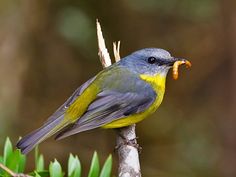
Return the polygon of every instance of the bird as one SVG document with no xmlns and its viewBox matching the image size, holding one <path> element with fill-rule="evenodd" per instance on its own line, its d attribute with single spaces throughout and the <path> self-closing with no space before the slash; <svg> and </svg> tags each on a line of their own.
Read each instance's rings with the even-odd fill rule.
<svg viewBox="0 0 236 177">
<path fill-rule="evenodd" d="M 29 152 L 38 144 L 50 137 L 56 134 L 55 139 L 57 140 L 82 132 L 101 127 L 105 129 L 114 129 L 128 126 L 139 122 L 155 112 L 161 104 L 165 93 L 166 77 L 170 69 L 177 62 L 182 63 L 188 63 L 188 60 L 172 57 L 168 51 L 158 48 L 145 48 L 134 52 L 108 67 L 99 72 L 98 74 L 90 79 L 77 89 L 74 92 L 46 121 L 42 126 L 19 140 L 16 146 L 23 154 L 27 154 Z"/>
</svg>

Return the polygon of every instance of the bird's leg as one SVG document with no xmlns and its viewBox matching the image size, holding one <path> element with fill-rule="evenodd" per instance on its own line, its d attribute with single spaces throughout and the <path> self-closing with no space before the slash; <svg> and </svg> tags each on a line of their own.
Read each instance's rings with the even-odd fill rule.
<svg viewBox="0 0 236 177">
<path fill-rule="evenodd" d="M 115 146 L 115 151 L 122 147 L 122 146 L 126 145 L 131 146 L 137 149 L 140 154 L 142 149 L 142 148 L 137 142 L 138 137 L 136 137 L 132 139 L 128 139 L 121 133 L 120 129 L 116 129 L 117 132 L 119 136 L 123 141 L 123 142 Z"/>
</svg>

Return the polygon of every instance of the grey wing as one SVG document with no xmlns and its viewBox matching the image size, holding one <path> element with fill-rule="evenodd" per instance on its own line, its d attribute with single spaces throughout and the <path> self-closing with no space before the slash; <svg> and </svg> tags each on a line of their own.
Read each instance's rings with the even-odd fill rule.
<svg viewBox="0 0 236 177">
<path fill-rule="evenodd" d="M 44 124 L 47 124 L 53 121 L 64 114 L 67 108 L 74 102 L 77 97 L 81 95 L 86 88 L 95 80 L 96 76 L 90 79 L 74 91 L 74 93 L 67 99 L 65 103 L 58 108 L 48 119 Z"/>
<path fill-rule="evenodd" d="M 104 125 L 120 118 L 123 118 L 130 115 L 130 114 L 139 113 L 143 111 L 151 105 L 154 101 L 156 97 L 156 94 L 151 87 L 146 87 L 149 88 L 144 91 L 146 92 L 132 92 L 122 93 L 115 91 L 104 91 L 98 94 L 98 96 L 96 100 L 92 102 L 88 108 L 87 112 L 80 118 L 79 118 L 77 122 L 70 127 L 59 133 L 56 137 L 56 139 L 61 139 L 68 136 L 84 131 L 100 127 Z"/>
</svg>

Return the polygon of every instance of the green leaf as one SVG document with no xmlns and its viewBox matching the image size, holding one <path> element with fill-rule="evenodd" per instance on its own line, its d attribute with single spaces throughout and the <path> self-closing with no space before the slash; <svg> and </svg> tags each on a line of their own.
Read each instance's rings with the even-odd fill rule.
<svg viewBox="0 0 236 177">
<path fill-rule="evenodd" d="M 62 177 L 63 175 L 62 169 L 60 164 L 55 158 L 54 162 L 51 162 L 49 166 L 49 169 L 50 177 Z"/>
<path fill-rule="evenodd" d="M 29 175 L 37 177 L 49 177 L 50 176 L 49 171 L 43 170 L 45 171 L 35 171 L 29 174 Z"/>
<path fill-rule="evenodd" d="M 44 169 L 44 158 L 42 154 L 40 155 L 39 156 L 36 163 L 36 170 L 39 171 L 43 171 Z"/>
<path fill-rule="evenodd" d="M 35 168 L 37 168 L 38 156 L 39 152 L 38 148 L 38 144 L 35 148 L 34 152 L 35 164 Z"/>
<path fill-rule="evenodd" d="M 112 168 L 112 157 L 113 156 L 109 155 L 104 164 L 100 174 L 100 177 L 110 177 Z"/>
<path fill-rule="evenodd" d="M 43 171 L 35 171 L 30 173 L 29 175 L 32 176 L 36 176 L 37 174 L 41 177 L 49 177 L 50 173 L 49 175 L 49 171 L 45 170 Z"/>
<path fill-rule="evenodd" d="M 68 164 L 68 176 L 70 177 L 72 174 L 75 168 L 74 159 L 75 159 L 73 155 L 71 154 L 69 155 Z"/>
<path fill-rule="evenodd" d="M 73 173 L 72 176 L 73 177 L 80 177 L 81 175 L 81 169 L 77 168 L 76 168 Z"/>
<path fill-rule="evenodd" d="M 3 158 L 4 157 L 0 156 L 0 163 L 4 164 L 3 163 Z M 0 168 L 0 177 L 2 176 L 4 171 Z"/>
<path fill-rule="evenodd" d="M 17 150 L 13 151 L 12 143 L 11 142 L 8 136 L 5 142 L 2 163 L 6 166 L 13 171 L 17 173 L 21 173 L 23 172 L 25 167 L 26 159 L 25 155 L 21 154 L 20 150 Z M 0 174 L 3 174 L 3 176 L 9 176 L 6 172 L 1 170 Z"/>
<path fill-rule="evenodd" d="M 99 165 L 99 161 L 98 156 L 96 150 L 93 155 L 93 156 L 90 168 L 88 177 L 98 177 L 99 175 L 99 169 L 100 169 Z"/>
<path fill-rule="evenodd" d="M 74 177 L 80 177 L 81 175 L 81 170 L 82 172 L 81 165 L 80 161 L 78 157 L 79 156 L 75 156 L 76 169 L 75 170 L 73 174 L 74 174 Z"/>
<path fill-rule="evenodd" d="M 41 177 L 35 170 L 35 175 L 33 176 L 37 177 Z"/>
<path fill-rule="evenodd" d="M 7 167 L 16 173 L 22 173 L 24 170 L 26 161 L 26 157 L 25 156 L 21 154 L 20 150 L 15 150 L 13 153 L 12 152 L 8 158 L 6 165 Z"/>
<path fill-rule="evenodd" d="M 37 145 L 35 148 L 35 167 L 36 171 L 43 171 L 44 169 L 44 158 L 42 154 L 39 155 L 39 149 Z"/>
<path fill-rule="evenodd" d="M 9 162 L 9 157 L 13 152 L 12 144 L 9 138 L 8 136 L 5 142 L 3 156 L 3 162 L 5 166 L 7 163 L 8 160 Z"/>
<path fill-rule="evenodd" d="M 26 161 L 26 157 L 23 153 L 22 155 L 21 152 L 18 148 L 16 151 L 16 153 L 18 157 L 18 165 L 19 165 L 18 169 L 18 173 L 23 173 L 25 169 Z"/>
<path fill-rule="evenodd" d="M 81 175 L 81 165 L 79 160 L 77 156 L 74 157 L 72 154 L 70 154 L 68 162 L 68 176 L 71 177 L 80 177 Z"/>
</svg>

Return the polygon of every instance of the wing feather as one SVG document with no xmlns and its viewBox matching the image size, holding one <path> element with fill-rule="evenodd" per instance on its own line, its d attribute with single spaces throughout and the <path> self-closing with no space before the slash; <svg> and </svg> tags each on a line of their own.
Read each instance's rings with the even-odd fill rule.
<svg viewBox="0 0 236 177">
<path fill-rule="evenodd" d="M 100 127 L 115 120 L 129 116 L 131 114 L 139 113 L 143 111 L 147 108 L 154 102 L 156 94 L 153 90 L 146 91 L 142 93 L 132 92 L 123 93 L 112 91 L 104 91 L 98 94 L 97 99 L 92 102 L 88 108 L 87 112 L 72 126 L 59 133 L 56 137 L 56 139 L 61 139 L 68 136 L 81 132 L 92 129 Z"/>
<path fill-rule="evenodd" d="M 59 117 L 61 117 L 64 113 L 65 115 L 65 112 L 70 105 L 77 99 L 90 84 L 95 80 L 96 76 L 90 79 L 74 91 L 72 95 L 67 99 L 65 103 L 58 108 L 47 120 L 44 124 L 44 125 L 48 124 L 52 122 Z"/>
</svg>

